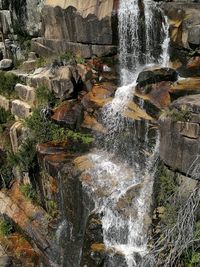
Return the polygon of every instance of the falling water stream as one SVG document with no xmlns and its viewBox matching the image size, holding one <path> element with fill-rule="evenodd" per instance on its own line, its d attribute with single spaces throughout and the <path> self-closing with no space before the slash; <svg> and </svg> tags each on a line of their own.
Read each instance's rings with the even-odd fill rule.
<svg viewBox="0 0 200 267">
<path fill-rule="evenodd" d="M 157 6 L 152 1 L 146 0 L 143 3 L 136 0 L 121 0 L 118 13 L 119 27 L 120 58 L 121 82 L 122 86 L 117 89 L 115 96 L 111 103 L 106 104 L 102 111 L 102 119 L 107 131 L 98 148 L 88 155 L 93 163 L 93 167 L 86 171 L 92 176 L 90 183 L 82 182 L 94 200 L 96 212 L 103 214 L 102 219 L 103 235 L 105 246 L 113 251 L 110 256 L 109 265 L 105 266 L 122 267 L 114 259 L 116 254 L 124 255 L 125 263 L 127 267 L 144 267 L 142 264 L 142 259 L 148 252 L 147 241 L 148 229 L 151 222 L 149 215 L 156 162 L 158 156 L 159 140 L 157 131 L 155 130 L 152 136 L 152 130 L 147 122 L 143 122 L 131 121 L 124 116 L 124 112 L 127 108 L 127 103 L 133 99 L 133 91 L 135 86 L 138 73 L 146 66 L 154 64 L 166 65 L 168 61 L 167 46 L 168 48 L 168 26 L 166 20 Z M 164 21 L 159 23 L 155 22 L 156 14 Z M 143 137 L 140 132 L 143 128 Z"/>
</svg>

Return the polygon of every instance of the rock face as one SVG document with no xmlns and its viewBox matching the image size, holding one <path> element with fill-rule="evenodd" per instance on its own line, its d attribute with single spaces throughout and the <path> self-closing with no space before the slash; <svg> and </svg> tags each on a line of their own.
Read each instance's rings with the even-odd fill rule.
<svg viewBox="0 0 200 267">
<path fill-rule="evenodd" d="M 60 267 L 60 251 L 56 243 L 52 241 L 48 235 L 48 224 L 47 215 L 43 209 L 34 206 L 31 202 L 24 198 L 19 190 L 18 186 L 15 184 L 9 192 L 0 192 L 0 199 L 1 203 L 0 214 L 9 217 L 23 232 L 31 241 L 33 245 L 35 245 L 37 249 L 47 266 L 56 267 Z"/>
<path fill-rule="evenodd" d="M 176 66 L 179 73 L 183 76 L 196 76 L 200 74 L 199 61 L 195 58 L 199 56 L 200 42 L 200 37 L 199 39 L 200 28 L 199 24 L 200 18 L 200 12 L 199 14 L 200 4 L 197 3 L 173 2 L 168 3 L 164 3 L 162 6 L 167 15 L 169 19 L 170 29 L 170 37 L 171 41 L 170 50 L 171 58 L 174 67 Z M 187 64 L 193 61 L 193 64 Z"/>
<path fill-rule="evenodd" d="M 18 94 L 20 99 L 23 101 L 30 103 L 32 105 L 33 105 L 36 99 L 35 90 L 35 89 L 29 86 L 28 86 L 21 84 L 18 83 L 17 85 L 16 83 L 15 90 Z"/>
<path fill-rule="evenodd" d="M 54 92 L 56 97 L 64 100 L 70 98 L 78 93 L 79 87 L 80 77 L 77 72 L 76 68 L 72 66 L 60 66 L 62 67 L 57 67 L 48 69 L 46 68 L 42 69 L 38 69 L 38 71 L 28 76 L 27 81 L 30 86 L 36 88 L 40 86 L 44 86 L 48 88 L 49 90 Z"/>
<path fill-rule="evenodd" d="M 16 117 L 19 118 L 25 118 L 29 116 L 31 111 L 31 106 L 25 102 L 24 102 L 20 100 L 13 100 L 12 103 L 11 113 Z"/>
<path fill-rule="evenodd" d="M 69 144 L 56 144 L 50 143 L 48 144 L 42 144 L 37 147 L 38 154 L 40 165 L 46 173 L 46 175 L 40 178 L 39 183 L 45 184 L 45 180 L 47 179 L 47 175 L 52 177 L 57 188 L 57 194 L 55 194 L 55 198 L 58 204 L 58 208 L 61 216 L 60 233 L 57 237 L 61 250 L 63 261 L 63 266 L 68 266 L 75 267 L 79 266 L 80 259 L 79 256 L 82 247 L 87 218 L 94 206 L 92 200 L 87 195 L 80 181 L 81 167 L 75 163 L 76 155 L 69 152 Z M 49 196 L 45 195 L 46 189 L 40 192 L 43 196 L 43 200 Z M 42 189 L 41 185 L 39 189 Z"/>
<path fill-rule="evenodd" d="M 54 111 L 54 115 L 53 113 L 52 119 L 56 122 L 69 128 L 73 130 L 80 128 L 80 126 L 83 120 L 83 106 L 79 103 L 76 101 L 69 101 L 63 103 L 57 108 Z"/>
<path fill-rule="evenodd" d="M 112 1 L 107 0 L 102 2 L 95 0 L 88 0 L 83 2 L 77 1 L 56 1 L 46 0 L 42 13 L 42 38 L 35 39 L 32 43 L 32 47 L 34 51 L 41 55 L 48 55 L 52 53 L 56 54 L 65 52 L 69 50 L 85 58 L 89 58 L 93 55 L 102 56 L 116 53 L 117 35 L 116 37 L 117 29 L 117 21 L 113 11 L 116 6 L 116 1 L 110 0 Z"/>
<path fill-rule="evenodd" d="M 161 158 L 165 163 L 167 165 L 174 170 L 190 176 L 195 179 L 199 179 L 197 168 L 199 163 L 200 139 L 200 133 L 199 128 L 200 122 L 200 118 L 199 114 L 200 110 L 200 95 L 191 95 L 180 98 L 172 103 L 170 107 L 171 111 L 170 114 L 161 116 L 160 121 L 160 130 L 161 134 L 160 139 L 160 154 Z"/>
<path fill-rule="evenodd" d="M 9 1 L 1 1 L 0 5 L 0 9 L 3 9 L 0 13 L 0 24 L 4 34 L 13 33 L 26 33 L 27 35 L 34 36 L 38 36 L 39 33 L 41 28 L 41 21 L 40 12 L 43 5 L 43 0 L 35 0 L 37 1 L 27 0 L 23 1 L 19 0 L 13 0 Z"/>
</svg>

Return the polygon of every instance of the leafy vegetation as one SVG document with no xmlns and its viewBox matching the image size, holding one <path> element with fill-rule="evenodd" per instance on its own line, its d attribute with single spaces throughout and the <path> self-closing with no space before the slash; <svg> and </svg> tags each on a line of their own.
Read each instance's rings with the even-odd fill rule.
<svg viewBox="0 0 200 267">
<path fill-rule="evenodd" d="M 197 221 L 196 224 L 196 230 L 194 234 L 194 238 L 196 239 L 195 246 L 190 246 L 192 247 L 188 248 L 186 252 L 182 255 L 181 260 L 181 264 L 185 267 L 199 267 L 200 265 L 200 221 Z"/>
<path fill-rule="evenodd" d="M 156 200 L 159 206 L 166 204 L 166 203 L 169 199 L 177 190 L 177 185 L 175 177 L 175 175 L 163 165 L 160 165 L 157 170 L 156 176 L 157 178 L 155 184 L 157 193 L 156 194 Z"/>
<path fill-rule="evenodd" d="M 20 170 L 24 172 L 28 172 L 30 168 L 34 168 L 34 167 L 36 163 L 36 152 L 35 148 L 36 144 L 36 140 L 30 139 L 32 138 L 27 138 L 22 144 L 19 149 L 16 153 L 10 152 L 9 151 L 8 157 L 8 161 L 10 166 L 17 167 L 15 166 L 19 167 Z"/>
<path fill-rule="evenodd" d="M 36 91 L 37 106 L 39 107 L 43 106 L 47 106 L 47 105 L 51 106 L 55 106 L 55 105 L 57 102 L 57 100 L 54 94 L 52 93 L 54 92 L 50 92 L 48 88 L 45 86 L 39 86 Z"/>
<path fill-rule="evenodd" d="M 10 73 L 0 72 L 0 94 L 1 94 L 9 98 L 16 96 L 16 93 L 14 89 L 16 84 L 19 80 L 19 78 L 15 75 L 12 73 Z"/>
<path fill-rule="evenodd" d="M 87 145 L 91 144 L 93 142 L 93 138 L 91 135 L 74 132 L 70 130 L 63 128 L 49 120 L 42 117 L 41 114 L 41 110 L 36 108 L 33 112 L 32 116 L 26 119 L 26 126 L 30 129 L 32 137 L 35 141 L 36 139 L 38 143 L 43 143 L 49 141 L 56 141 L 60 142 L 65 141 L 69 139 L 73 141 L 79 141 Z"/>
<path fill-rule="evenodd" d="M 48 213 L 51 217 L 55 217 L 58 213 L 58 208 L 57 203 L 53 200 L 47 199 L 49 200 L 46 200 L 47 211 Z"/>
<path fill-rule="evenodd" d="M 85 62 L 86 62 L 84 58 L 78 54 L 76 56 L 73 52 L 69 51 L 68 52 L 61 54 L 60 55 L 60 60 L 63 62 L 68 62 L 72 61 L 77 63 L 78 64 L 85 64 Z"/>
<path fill-rule="evenodd" d="M 4 134 L 6 129 L 8 129 L 9 125 L 13 122 L 14 118 L 11 114 L 11 113 L 7 111 L 3 108 L 0 107 L 0 135 L 1 133 L 0 143 L 2 144 L 4 137 L 3 139 L 3 134 L 5 138 L 6 136 L 7 138 L 6 134 Z"/>
<path fill-rule="evenodd" d="M 172 109 L 168 108 L 163 111 L 161 115 L 161 120 L 163 116 L 164 117 L 168 117 L 171 118 L 173 122 L 182 121 L 182 122 L 186 122 L 190 120 L 191 114 L 191 113 L 187 107 L 183 106 L 180 110 L 173 108 Z"/>
<path fill-rule="evenodd" d="M 11 223 L 6 219 L 0 219 L 0 235 L 2 236 L 6 236 L 10 235 L 13 231 L 13 227 Z"/>
<path fill-rule="evenodd" d="M 23 195 L 29 200 L 30 200 L 35 203 L 38 203 L 39 201 L 38 196 L 36 191 L 31 184 L 24 184 L 20 185 L 20 190 Z"/>
</svg>

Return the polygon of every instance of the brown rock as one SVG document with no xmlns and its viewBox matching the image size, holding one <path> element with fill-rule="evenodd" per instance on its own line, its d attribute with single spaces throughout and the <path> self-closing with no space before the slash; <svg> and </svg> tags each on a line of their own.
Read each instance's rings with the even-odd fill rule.
<svg viewBox="0 0 200 267">
<path fill-rule="evenodd" d="M 77 101 L 68 101 L 63 103 L 53 111 L 53 114 L 52 119 L 56 122 L 62 125 L 64 125 L 74 130 L 80 128 L 81 122 L 82 124 L 84 114 L 83 113 L 83 108 L 82 104 Z"/>
<path fill-rule="evenodd" d="M 200 66 L 200 56 L 195 56 L 197 57 L 192 57 L 189 61 L 187 65 L 188 68 L 199 68 Z"/>
</svg>

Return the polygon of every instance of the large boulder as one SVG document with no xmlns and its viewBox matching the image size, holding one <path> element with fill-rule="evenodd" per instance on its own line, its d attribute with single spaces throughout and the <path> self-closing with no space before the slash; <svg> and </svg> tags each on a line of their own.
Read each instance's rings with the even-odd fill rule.
<svg viewBox="0 0 200 267">
<path fill-rule="evenodd" d="M 199 64 L 190 64 L 190 60 L 194 61 L 196 56 L 199 56 L 200 40 L 199 34 L 200 32 L 200 28 L 199 24 L 200 18 L 199 7 L 200 9 L 200 4 L 195 2 L 191 3 L 187 3 L 183 1 L 182 2 L 178 1 L 178 2 L 163 3 L 162 6 L 166 14 L 169 19 L 168 22 L 169 22 L 170 46 L 169 53 L 170 51 L 170 59 L 173 63 L 173 67 L 177 69 L 180 75 L 189 77 L 194 76 L 199 76 L 200 72 Z"/>
<path fill-rule="evenodd" d="M 190 176 L 195 179 L 199 179 L 198 170 L 197 172 L 199 161 L 200 145 L 200 126 L 199 128 L 200 120 L 200 94 L 187 96 L 180 98 L 172 103 L 169 110 L 160 117 L 160 155 L 162 160 L 172 169 L 180 172 Z"/>
<path fill-rule="evenodd" d="M 13 115 L 17 118 L 27 118 L 31 113 L 31 106 L 27 103 L 23 101 L 16 99 L 18 100 L 13 100 L 12 103 L 11 111 L 12 115 Z"/>
<path fill-rule="evenodd" d="M 175 82 L 178 78 L 178 74 L 174 69 L 168 68 L 159 68 L 155 69 L 145 70 L 139 73 L 137 80 L 137 87 L 140 88 L 145 86 L 151 84 L 157 83 L 163 81 L 170 81 Z"/>
<path fill-rule="evenodd" d="M 76 96 L 79 90 L 80 77 L 75 67 L 71 66 L 60 66 L 62 67 L 57 66 L 53 67 L 49 68 L 50 69 L 45 68 L 37 69 L 34 73 L 29 75 L 27 79 L 28 84 L 32 87 L 36 88 L 40 86 L 44 86 L 48 88 L 49 90 L 54 92 L 56 97 L 62 99 L 67 99 L 73 97 L 71 96 Z"/>
<path fill-rule="evenodd" d="M 23 84 L 18 83 L 15 87 L 15 91 L 18 93 L 19 97 L 22 101 L 28 102 L 29 104 L 33 105 L 36 99 L 35 89 L 29 86 Z"/>
<path fill-rule="evenodd" d="M 55 109 L 53 113 L 52 119 L 59 124 L 66 126 L 73 130 L 80 128 L 81 122 L 82 124 L 84 114 L 83 113 L 83 108 L 82 104 L 77 101 L 66 101 L 68 102 L 63 102 L 60 106 Z"/>
<path fill-rule="evenodd" d="M 0 70 L 6 70 L 4 71 L 11 70 L 13 67 L 13 63 L 11 59 L 2 59 L 0 62 Z"/>
</svg>

